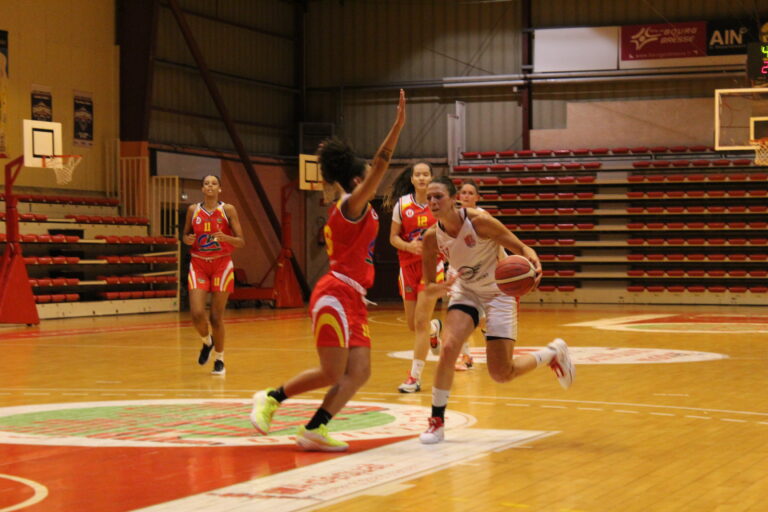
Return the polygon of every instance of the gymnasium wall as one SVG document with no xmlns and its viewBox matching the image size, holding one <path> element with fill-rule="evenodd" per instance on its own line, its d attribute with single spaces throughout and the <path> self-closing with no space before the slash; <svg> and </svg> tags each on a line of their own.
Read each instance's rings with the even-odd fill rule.
<svg viewBox="0 0 768 512">
<path fill-rule="evenodd" d="M 308 121 L 335 122 L 338 132 L 349 136 L 363 154 L 372 155 L 391 120 L 391 106 L 398 87 L 406 87 L 410 97 L 408 124 L 398 149 L 398 157 L 446 156 L 446 115 L 452 113 L 454 100 L 466 101 L 467 150 L 501 150 L 522 148 L 520 97 L 511 86 L 443 87 L 443 78 L 490 76 L 499 77 L 522 73 L 521 2 L 468 2 L 435 0 L 342 2 L 334 0 L 316 0 L 309 4 L 307 34 Z M 567 118 L 573 104 L 608 101 L 611 109 L 644 111 L 657 101 L 668 99 L 695 99 L 682 108 L 696 108 L 700 99 L 713 97 L 714 88 L 747 86 L 744 78 L 698 78 L 682 80 L 649 80 L 582 83 L 536 84 L 533 88 L 532 129 L 572 131 Z M 596 26 L 700 20 L 752 20 L 768 7 L 764 2 L 733 0 L 706 1 L 682 0 L 671 2 L 628 2 L 624 0 L 532 0 L 532 25 L 538 27 Z M 651 130 L 654 124 L 644 124 L 640 115 L 634 128 L 630 122 L 620 144 L 632 144 L 634 132 Z M 701 143 L 700 130 L 681 143 Z M 590 145 L 602 145 L 598 133 L 591 131 Z M 580 126 L 572 136 L 576 138 L 586 135 Z"/>
<path fill-rule="evenodd" d="M 105 191 L 108 183 L 105 173 L 114 168 L 112 148 L 118 136 L 119 117 L 118 50 L 115 45 L 114 4 L 113 0 L 38 0 L 34 1 L 0 0 L 0 29 L 9 32 L 9 59 L 7 143 L 8 155 L 11 159 L 23 153 L 21 124 L 23 119 L 31 119 L 31 88 L 33 84 L 50 86 L 52 95 L 53 121 L 62 123 L 64 153 L 82 154 L 84 158 L 69 185 L 57 185 L 51 172 L 25 168 L 16 181 L 17 186 L 39 187 L 100 192 Z M 89 147 L 73 146 L 73 90 L 92 92 L 94 113 L 93 134 L 93 145 Z"/>
<path fill-rule="evenodd" d="M 308 121 L 334 121 L 340 134 L 349 136 L 362 154 L 373 155 L 393 120 L 398 87 L 406 87 L 409 97 L 407 126 L 402 134 L 396 157 L 446 156 L 446 116 L 452 112 L 455 99 L 471 98 L 475 112 L 469 133 L 487 132 L 490 125 L 497 134 L 487 133 L 483 136 L 500 139 L 498 132 L 505 129 L 506 136 L 517 137 L 521 122 L 511 89 L 443 88 L 438 85 L 442 78 L 514 73 L 519 72 L 521 63 L 519 1 L 501 2 L 416 1 L 411 2 L 340 2 L 333 0 L 321 0 L 308 3 L 307 48 Z"/>
<path fill-rule="evenodd" d="M 296 36 L 294 24 L 294 8 L 291 2 L 267 0 L 179 0 L 179 4 L 245 147 L 250 153 L 266 155 L 296 155 L 295 105 L 299 92 L 296 82 Z M 153 69 L 154 73 L 150 125 L 150 142 L 185 147 L 206 148 L 233 152 L 234 147 L 170 8 L 165 2 L 159 2 L 157 44 Z"/>
</svg>

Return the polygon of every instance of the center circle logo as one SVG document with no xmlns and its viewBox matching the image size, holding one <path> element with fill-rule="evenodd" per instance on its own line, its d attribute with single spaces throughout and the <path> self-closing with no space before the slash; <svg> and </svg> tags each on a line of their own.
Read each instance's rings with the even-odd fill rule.
<svg viewBox="0 0 768 512">
<path fill-rule="evenodd" d="M 175 399 L 168 400 L 107 401 L 35 405 L 0 408 L 0 444 L 18 444 L 117 447 L 165 447 L 196 446 L 207 447 L 288 445 L 294 443 L 294 435 L 298 426 L 306 424 L 319 405 L 317 401 L 294 399 L 285 402 L 275 414 L 270 434 L 266 436 L 257 435 L 248 418 L 253 403 L 249 400 L 227 399 Z M 371 402 L 350 402 L 328 425 L 335 438 L 348 441 L 414 436 L 423 431 L 427 424 L 429 408 L 411 405 Z M 446 421 L 453 428 L 469 427 L 475 423 L 475 417 L 450 409 L 446 414 Z"/>
</svg>

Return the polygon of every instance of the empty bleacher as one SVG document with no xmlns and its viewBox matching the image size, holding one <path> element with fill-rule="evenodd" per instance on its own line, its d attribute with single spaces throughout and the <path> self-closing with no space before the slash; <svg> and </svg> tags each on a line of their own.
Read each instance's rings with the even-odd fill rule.
<svg viewBox="0 0 768 512">
<path fill-rule="evenodd" d="M 456 184 L 469 177 L 480 185 L 481 205 L 539 253 L 545 270 L 540 288 L 523 300 L 548 301 L 743 304 L 762 304 L 767 300 L 768 280 L 765 269 L 768 258 L 768 205 L 768 174 L 763 167 L 753 165 L 749 152 L 720 153 L 705 145 L 616 148 L 585 148 L 463 153 L 451 176 Z"/>
<path fill-rule="evenodd" d="M 18 203 L 20 244 L 40 318 L 178 310 L 179 268 L 179 246 L 176 237 L 150 236 L 148 218 L 119 216 L 119 202 L 112 198 L 20 194 Z M 6 243 L 5 223 L 0 225 L 0 250 Z M 0 221 L 5 219 L 5 196 L 0 194 Z"/>
</svg>

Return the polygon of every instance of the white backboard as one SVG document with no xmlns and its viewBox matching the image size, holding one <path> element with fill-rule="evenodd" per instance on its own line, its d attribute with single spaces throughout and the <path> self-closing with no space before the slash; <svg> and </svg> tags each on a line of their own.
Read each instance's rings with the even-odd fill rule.
<svg viewBox="0 0 768 512">
<path fill-rule="evenodd" d="M 32 120 L 23 120 L 24 164 L 27 167 L 43 167 L 42 157 L 47 157 L 53 155 L 63 155 L 61 123 Z"/>
</svg>

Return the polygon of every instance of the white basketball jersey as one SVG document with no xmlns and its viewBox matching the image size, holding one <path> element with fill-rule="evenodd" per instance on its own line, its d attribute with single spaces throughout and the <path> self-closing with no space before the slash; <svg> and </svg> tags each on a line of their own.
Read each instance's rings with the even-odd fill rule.
<svg viewBox="0 0 768 512">
<path fill-rule="evenodd" d="M 492 292 L 499 292 L 495 282 L 495 271 L 498 254 L 498 243 L 489 239 L 481 239 L 476 233 L 471 221 L 467 215 L 466 209 L 461 209 L 459 214 L 464 217 L 464 222 L 458 234 L 455 238 L 447 234 L 438 223 L 436 231 L 438 250 L 449 261 L 450 265 L 459 275 L 455 285 L 471 289 L 477 293 Z"/>
</svg>

